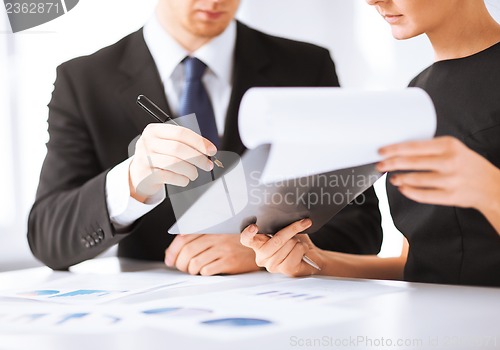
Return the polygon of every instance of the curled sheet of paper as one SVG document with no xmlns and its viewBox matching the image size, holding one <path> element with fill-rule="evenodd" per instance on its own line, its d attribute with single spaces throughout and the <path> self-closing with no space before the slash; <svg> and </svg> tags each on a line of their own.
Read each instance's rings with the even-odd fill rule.
<svg viewBox="0 0 500 350">
<path fill-rule="evenodd" d="M 385 91 L 368 91 L 338 88 L 253 88 L 246 93 L 241 104 L 239 118 L 239 127 L 241 138 L 247 148 L 252 149 L 264 144 L 272 144 L 268 160 L 261 178 L 262 183 L 272 183 L 278 181 L 303 177 L 377 162 L 381 159 L 377 152 L 380 147 L 405 141 L 429 139 L 434 135 L 436 128 L 436 113 L 430 97 L 421 89 L 413 88 Z"/>
<path fill-rule="evenodd" d="M 416 88 L 393 91 L 373 91 L 347 90 L 336 88 L 255 88 L 246 93 L 242 103 L 239 120 L 241 138 L 249 149 L 240 157 L 230 152 L 218 152 L 227 169 L 214 169 L 214 177 L 200 185 L 194 184 L 188 188 L 175 188 L 167 186 L 169 195 L 177 220 L 176 224 L 169 229 L 169 233 L 239 233 L 249 224 L 256 223 L 262 233 L 274 233 L 295 221 L 307 217 L 314 223 L 305 233 L 314 233 L 353 200 L 364 201 L 363 192 L 375 183 L 382 174 L 376 170 L 375 163 L 380 160 L 378 149 L 383 146 L 404 141 L 428 139 L 434 135 L 436 127 L 436 116 L 432 101 L 424 91 Z"/>
</svg>

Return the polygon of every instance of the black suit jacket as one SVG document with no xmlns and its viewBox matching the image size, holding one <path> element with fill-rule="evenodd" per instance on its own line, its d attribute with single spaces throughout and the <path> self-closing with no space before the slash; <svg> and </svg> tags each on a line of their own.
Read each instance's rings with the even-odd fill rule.
<svg viewBox="0 0 500 350">
<path fill-rule="evenodd" d="M 113 167 L 127 158 L 127 145 L 152 121 L 135 103 L 138 94 L 145 94 L 167 111 L 168 105 L 157 69 L 145 43 L 141 29 L 111 46 L 103 49 L 92 55 L 71 60 L 58 67 L 55 87 L 49 107 L 49 129 L 50 139 L 47 145 L 48 152 L 42 168 L 36 199 L 29 217 L 28 239 L 33 254 L 52 269 L 63 269 L 95 256 L 119 242 L 118 256 L 163 261 L 165 250 L 173 238 L 166 230 L 176 221 L 168 199 L 137 221 L 128 233 L 116 233 L 110 221 L 106 204 L 105 183 L 106 173 Z M 241 154 L 245 150 L 238 133 L 238 109 L 243 95 L 249 88 L 257 86 L 339 86 L 334 65 L 327 50 L 312 45 L 269 36 L 238 23 L 233 86 L 221 149 Z M 382 237 L 377 198 L 372 188 L 366 194 L 365 205 L 351 205 L 337 215 L 335 219 L 312 239 L 321 247 L 346 252 L 374 254 L 379 251 Z"/>
</svg>

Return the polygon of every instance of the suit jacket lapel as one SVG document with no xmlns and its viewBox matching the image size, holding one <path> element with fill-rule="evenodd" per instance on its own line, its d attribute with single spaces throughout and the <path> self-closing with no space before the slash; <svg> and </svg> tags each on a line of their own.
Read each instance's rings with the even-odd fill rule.
<svg viewBox="0 0 500 350">
<path fill-rule="evenodd" d="M 124 52 L 123 58 L 118 67 L 124 76 L 124 81 L 116 90 L 117 101 L 124 114 L 130 119 L 137 129 L 138 133 L 142 132 L 147 125 L 153 122 L 152 118 L 142 111 L 136 103 L 137 96 L 141 94 L 146 95 L 168 114 L 172 115 L 165 95 L 164 90 L 157 68 L 144 40 L 142 28 L 131 35 L 128 45 Z M 240 138 L 238 128 L 238 113 L 242 97 L 246 91 L 252 87 L 271 85 L 263 71 L 271 62 L 265 50 L 261 47 L 257 32 L 239 22 L 237 22 L 237 35 L 234 59 L 235 63 L 233 74 L 233 87 L 227 113 L 221 149 L 241 154 L 245 149 Z"/>
<path fill-rule="evenodd" d="M 160 77 L 153 59 L 144 40 L 142 28 L 131 35 L 128 45 L 124 53 L 123 58 L 118 67 L 125 77 L 124 83 L 117 88 L 116 94 L 124 113 L 129 117 L 136 127 L 140 134 L 146 126 L 154 121 L 151 116 L 147 115 L 136 103 L 138 95 L 142 94 L 147 96 L 168 114 L 171 114 Z"/>
<path fill-rule="evenodd" d="M 241 154 L 245 149 L 240 138 L 238 128 L 238 114 L 241 101 L 244 94 L 249 88 L 257 86 L 269 86 L 269 82 L 263 71 L 270 64 L 270 60 L 267 54 L 260 44 L 257 32 L 239 22 L 237 24 L 237 35 L 234 60 L 235 64 L 233 74 L 233 85 L 232 92 L 226 118 L 224 133 L 222 141 L 221 149 L 234 152 Z"/>
</svg>

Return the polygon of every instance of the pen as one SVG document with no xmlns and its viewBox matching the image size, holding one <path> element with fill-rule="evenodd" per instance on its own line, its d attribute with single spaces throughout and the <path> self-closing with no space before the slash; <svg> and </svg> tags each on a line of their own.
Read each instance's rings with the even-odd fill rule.
<svg viewBox="0 0 500 350">
<path fill-rule="evenodd" d="M 302 261 L 303 261 L 312 267 L 320 271 L 321 271 L 321 268 L 311 259 L 305 255 L 302 257 Z M 268 237 L 271 238 L 274 236 L 271 234 L 264 234 Z"/>
<path fill-rule="evenodd" d="M 150 99 L 143 95 L 139 95 L 137 99 L 137 104 L 141 107 L 150 115 L 154 118 L 161 123 L 170 122 L 177 126 L 181 126 L 165 112 L 161 109 L 153 102 Z M 216 166 L 220 168 L 224 168 L 223 163 L 215 157 L 213 157 L 213 161 Z"/>
</svg>

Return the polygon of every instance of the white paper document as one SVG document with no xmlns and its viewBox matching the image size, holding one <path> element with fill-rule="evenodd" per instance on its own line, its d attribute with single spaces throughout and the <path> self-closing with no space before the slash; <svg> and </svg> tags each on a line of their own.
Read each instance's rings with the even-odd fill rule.
<svg viewBox="0 0 500 350">
<path fill-rule="evenodd" d="M 381 284 L 312 277 L 311 278 L 291 279 L 249 287 L 230 289 L 219 289 L 215 292 L 201 292 L 178 297 L 163 297 L 140 303 L 87 304 L 88 302 L 104 300 L 105 295 L 95 295 L 96 293 L 74 293 L 73 297 L 65 296 L 61 299 L 73 300 L 73 304 L 58 304 L 43 302 L 31 302 L 24 300 L 14 303 L 0 302 L 0 334 L 12 332 L 46 333 L 84 333 L 121 332 L 145 328 L 162 329 L 195 337 L 225 340 L 243 339 L 263 335 L 304 329 L 305 323 L 312 328 L 323 325 L 348 322 L 366 316 L 363 312 L 353 310 L 343 303 L 385 294 L 403 292 L 409 289 Z M 94 274 L 82 275 L 94 280 L 92 285 L 89 279 L 84 279 L 89 288 L 108 288 L 108 291 L 116 291 L 143 280 L 151 286 L 150 273 L 142 272 L 132 279 L 127 277 L 109 275 L 101 276 L 115 281 L 107 283 L 97 281 Z M 197 276 L 186 276 L 184 283 L 192 285 L 197 284 L 216 283 L 229 277 L 223 277 L 198 279 Z M 67 294 L 83 286 L 82 280 L 68 278 L 66 282 L 78 282 L 78 286 L 60 285 L 56 287 L 71 291 L 59 293 Z M 182 280 L 178 279 L 177 283 L 184 285 Z M 39 295 L 38 300 L 45 300 Z"/>
<path fill-rule="evenodd" d="M 225 293 L 216 293 L 194 296 L 176 298 L 136 305 L 136 311 L 142 318 L 141 322 L 151 328 L 158 328 L 195 337 L 208 338 L 214 338 L 220 340 L 230 340 L 255 337 L 264 335 L 303 329 L 305 321 L 308 327 L 351 321 L 362 316 L 359 312 L 340 307 L 332 306 L 327 307 L 316 305 L 297 304 L 291 307 L 289 302 L 281 300 L 271 300 L 229 291 Z"/>
<path fill-rule="evenodd" d="M 360 282 L 340 281 L 318 278 L 305 278 L 251 287 L 229 290 L 223 293 L 214 293 L 163 300 L 134 305 L 136 312 L 142 315 L 144 323 L 153 328 L 164 328 L 170 331 L 188 334 L 193 337 L 205 337 L 228 340 L 303 329 L 305 321 L 308 327 L 312 327 L 339 322 L 346 322 L 365 316 L 359 312 L 355 312 L 341 303 L 345 301 L 404 291 L 404 288 Z"/>
<path fill-rule="evenodd" d="M 252 296 L 256 299 L 261 299 L 270 302 L 278 300 L 282 302 L 288 302 L 291 308 L 298 304 L 317 305 L 338 305 L 345 301 L 368 298 L 380 295 L 407 291 L 407 288 L 398 287 L 381 284 L 377 284 L 373 282 L 367 283 L 363 281 L 338 281 L 327 278 L 310 277 L 306 278 L 296 279 L 273 284 L 242 289 L 241 293 Z"/>
<path fill-rule="evenodd" d="M 310 234 L 317 231 L 341 210 L 374 184 L 383 175 L 376 170 L 375 163 L 382 159 L 378 154 L 379 148 L 399 142 L 430 139 L 436 132 L 436 113 L 431 99 L 423 90 L 416 88 L 387 91 L 369 91 L 334 88 L 255 88 L 248 91 L 242 102 L 239 118 L 240 136 L 248 149 L 241 158 L 224 151 L 218 153 L 225 164 L 229 164 L 226 172 L 205 183 L 192 189 L 169 189 L 169 194 L 177 221 L 168 231 L 173 234 L 214 233 L 236 234 L 252 223 L 257 223 L 262 233 L 274 233 L 293 222 L 309 216 L 314 225 L 305 232 Z"/>
<path fill-rule="evenodd" d="M 253 88 L 246 93 L 242 101 L 239 114 L 239 129 L 242 141 L 248 149 L 252 149 L 264 144 L 271 144 L 271 152 L 260 181 L 267 183 L 296 178 L 377 162 L 381 159 L 377 152 L 381 147 L 406 141 L 430 139 L 434 136 L 436 128 L 436 114 L 431 98 L 422 90 L 417 88 L 383 91 L 368 91 L 339 88 Z"/>
</svg>

